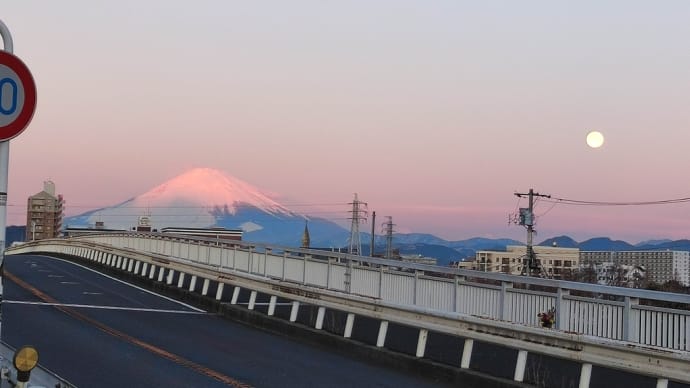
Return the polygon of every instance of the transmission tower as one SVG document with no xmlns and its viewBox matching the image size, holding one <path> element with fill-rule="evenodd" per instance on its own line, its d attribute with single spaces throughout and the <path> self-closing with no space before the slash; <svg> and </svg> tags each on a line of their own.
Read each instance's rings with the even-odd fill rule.
<svg viewBox="0 0 690 388">
<path fill-rule="evenodd" d="M 534 197 L 539 197 L 550 198 L 550 195 L 544 195 L 536 193 L 531 188 L 528 193 L 514 193 L 519 198 L 528 197 L 528 208 L 519 208 L 519 225 L 525 226 L 527 230 L 527 237 L 526 254 L 527 266 L 523 265 L 522 270 L 522 275 L 539 276 L 542 274 L 542 268 L 539 261 L 536 258 L 533 248 L 533 243 L 534 223 L 535 223 L 533 210 L 534 206 Z"/>
<path fill-rule="evenodd" d="M 385 259 L 392 259 L 392 245 L 394 229 L 395 224 L 392 223 L 392 216 L 387 216 L 388 221 L 382 224 L 383 232 L 386 237 L 386 250 Z"/>
<path fill-rule="evenodd" d="M 352 221 L 351 226 L 349 253 L 355 255 L 361 255 L 361 244 L 359 228 L 359 223 L 366 222 L 367 212 L 367 203 L 360 201 L 356 193 L 355 192 L 353 202 L 348 204 L 352 205 L 351 216 L 348 218 Z"/>
</svg>

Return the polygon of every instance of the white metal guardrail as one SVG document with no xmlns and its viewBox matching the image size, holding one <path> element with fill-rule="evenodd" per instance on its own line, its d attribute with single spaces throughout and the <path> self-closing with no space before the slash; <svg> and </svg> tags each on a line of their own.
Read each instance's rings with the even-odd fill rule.
<svg viewBox="0 0 690 388">
<path fill-rule="evenodd" d="M 298 288 L 316 290 L 319 305 L 355 314 L 364 314 L 381 320 L 396 322 L 428 330 L 494 342 L 520 349 L 581 361 L 585 376 L 585 365 L 604 365 L 631 371 L 684 382 L 690 382 L 688 342 L 688 311 L 640 305 L 639 300 L 690 303 L 690 296 L 678 294 L 629 289 L 436 267 L 334 253 L 237 242 L 224 243 L 214 240 L 201 240 L 161 235 L 110 234 L 67 240 L 53 240 L 22 245 L 11 249 L 8 253 L 47 251 L 80 256 L 138 273 L 139 262 L 143 263 L 142 273 L 146 272 L 146 262 L 150 265 L 150 279 L 154 276 L 154 266 L 160 267 L 159 280 L 163 280 L 164 268 L 207 278 L 222 279 L 224 274 L 233 274 L 232 279 L 242 279 L 243 287 L 273 295 L 300 300 L 294 293 L 281 293 L 279 285 L 291 284 Z M 538 313 L 554 306 L 557 311 L 556 325 L 559 330 L 536 330 Z M 553 292 L 525 289 L 548 286 Z M 573 296 L 571 292 L 588 292 L 594 296 Z M 303 302 L 315 303 L 307 297 Z"/>
<path fill-rule="evenodd" d="M 179 258 L 199 263 L 356 295 L 371 297 L 398 304 L 416 306 L 446 312 L 455 312 L 539 327 L 538 314 L 553 307 L 556 311 L 555 328 L 564 331 L 690 352 L 690 311 L 645 305 L 640 302 L 672 302 L 690 305 L 690 295 L 598 285 L 431 266 L 323 251 L 318 251 L 244 242 L 226 242 L 160 234 L 141 234 L 126 233 L 79 237 L 77 241 L 91 241 Z M 552 292 L 536 291 L 532 288 L 551 288 Z M 588 297 L 573 295 L 577 293 L 588 293 Z"/>
</svg>

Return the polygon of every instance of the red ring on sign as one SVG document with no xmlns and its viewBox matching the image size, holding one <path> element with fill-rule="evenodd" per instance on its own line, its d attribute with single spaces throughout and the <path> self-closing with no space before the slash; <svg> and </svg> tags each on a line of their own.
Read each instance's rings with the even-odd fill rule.
<svg viewBox="0 0 690 388">
<path fill-rule="evenodd" d="M 17 57 L 12 54 L 5 51 L 0 51 L 0 64 L 4 65 L 8 67 L 17 74 L 18 78 L 24 93 L 24 102 L 21 110 L 14 121 L 4 126 L 0 127 L 0 141 L 7 141 L 19 135 L 28 125 L 32 118 L 35 111 L 37 96 L 35 82 L 27 66 Z"/>
</svg>

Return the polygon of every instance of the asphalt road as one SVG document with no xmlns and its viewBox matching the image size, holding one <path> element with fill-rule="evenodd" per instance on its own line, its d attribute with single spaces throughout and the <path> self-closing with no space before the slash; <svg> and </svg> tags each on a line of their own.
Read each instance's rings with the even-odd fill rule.
<svg viewBox="0 0 690 388">
<path fill-rule="evenodd" d="M 14 347 L 30 344 L 39 350 L 41 364 L 80 387 L 338 387 L 439 387 L 443 384 L 399 371 L 375 366 L 283 337 L 235 323 L 63 260 L 42 256 L 20 256 L 5 257 L 4 298 L 2 306 L 2 339 Z"/>
</svg>

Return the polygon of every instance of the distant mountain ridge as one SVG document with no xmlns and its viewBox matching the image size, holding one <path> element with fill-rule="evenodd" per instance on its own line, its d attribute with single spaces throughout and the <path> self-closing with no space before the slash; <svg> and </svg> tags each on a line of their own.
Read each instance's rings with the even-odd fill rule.
<svg viewBox="0 0 690 388">
<path fill-rule="evenodd" d="M 195 168 L 154 187 L 140 195 L 115 205 L 89 211 L 79 215 L 65 218 L 63 225 L 73 227 L 92 227 L 98 221 L 103 222 L 106 228 L 131 230 L 140 216 L 149 215 L 156 230 L 167 226 L 190 227 L 222 227 L 244 230 L 244 240 L 294 247 L 299 246 L 305 225 L 309 227 L 312 247 L 339 249 L 347 248 L 350 234 L 347 229 L 328 219 L 313 217 L 293 211 L 252 185 L 218 170 L 207 168 Z M 417 254 L 437 258 L 442 266 L 451 261 L 463 260 L 475 256 L 477 250 L 505 250 L 507 245 L 524 245 L 524 243 L 513 239 L 501 238 L 494 239 L 477 237 L 463 240 L 450 241 L 428 233 L 394 234 L 393 245 L 404 254 Z M 544 241 L 539 245 L 569 247 L 576 247 L 582 250 L 614 250 L 661 249 L 690 250 L 690 240 L 650 240 L 635 245 L 605 237 L 600 237 L 578 242 L 567 236 L 558 236 Z M 385 244 L 382 236 L 377 236 L 376 245 L 377 251 L 382 251 Z M 368 233 L 361 233 L 361 241 L 366 245 L 370 240 Z M 368 248 L 362 250 L 366 255 Z"/>
</svg>

